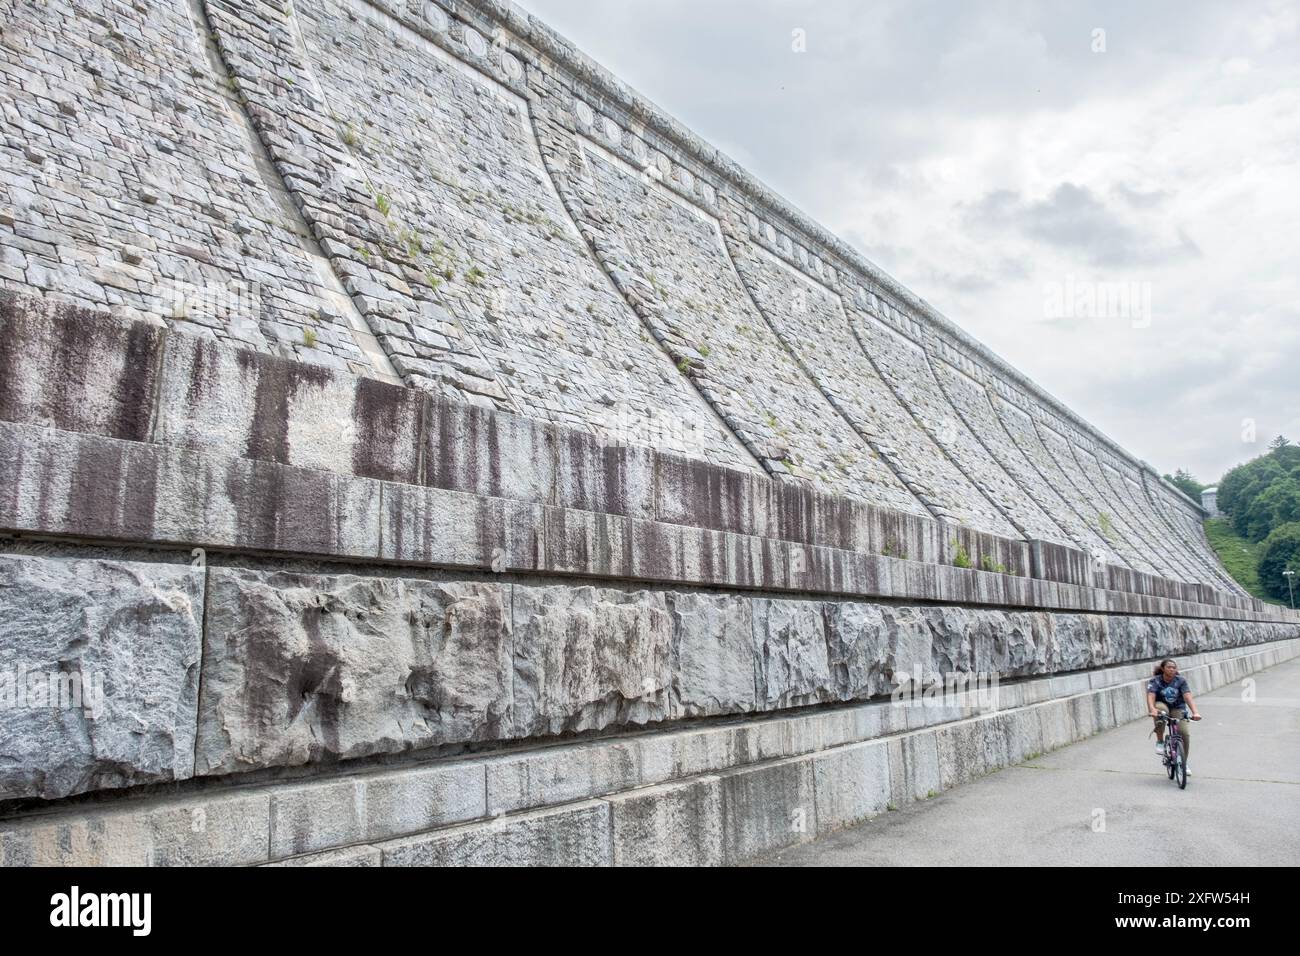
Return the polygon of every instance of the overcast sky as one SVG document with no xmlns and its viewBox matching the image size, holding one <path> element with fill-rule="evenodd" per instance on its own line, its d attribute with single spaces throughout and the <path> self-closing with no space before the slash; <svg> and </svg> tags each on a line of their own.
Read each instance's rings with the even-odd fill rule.
<svg viewBox="0 0 1300 956">
<path fill-rule="evenodd" d="M 987 3 L 832 0 L 523 0 L 524 6 L 786 196 L 1127 448 L 1165 473 L 1184 466 L 1205 482 L 1260 452 L 1279 431 L 1300 440 L 1300 2 Z M 796 30 L 803 31 L 805 52 L 795 52 Z"/>
</svg>

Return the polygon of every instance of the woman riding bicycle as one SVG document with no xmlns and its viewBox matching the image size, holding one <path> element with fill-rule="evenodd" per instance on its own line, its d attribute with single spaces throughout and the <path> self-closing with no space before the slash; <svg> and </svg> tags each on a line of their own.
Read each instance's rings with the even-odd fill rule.
<svg viewBox="0 0 1300 956">
<path fill-rule="evenodd" d="M 1157 737 L 1156 752 L 1163 756 L 1165 751 L 1164 737 L 1165 725 L 1159 718 L 1163 715 L 1179 721 L 1179 731 L 1182 738 L 1182 755 L 1185 766 L 1190 745 L 1190 738 L 1186 722 L 1189 718 L 1195 722 L 1201 719 L 1186 680 L 1179 675 L 1176 662 L 1170 658 L 1160 661 L 1147 685 L 1146 692 L 1149 715 L 1156 719 L 1155 732 Z"/>
</svg>

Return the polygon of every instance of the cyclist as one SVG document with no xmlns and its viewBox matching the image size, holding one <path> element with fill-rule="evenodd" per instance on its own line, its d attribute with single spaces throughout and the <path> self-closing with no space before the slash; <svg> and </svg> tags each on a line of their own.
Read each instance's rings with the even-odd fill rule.
<svg viewBox="0 0 1300 956">
<path fill-rule="evenodd" d="M 1147 682 L 1146 692 L 1149 715 L 1157 719 L 1162 713 L 1179 721 L 1179 729 L 1182 739 L 1182 753 L 1185 768 L 1191 743 L 1186 721 L 1190 719 L 1196 721 L 1201 719 L 1186 680 L 1179 675 L 1176 661 L 1164 658 L 1155 669 L 1152 678 Z M 1165 752 L 1164 734 L 1165 724 L 1157 720 L 1155 724 L 1155 732 L 1157 736 L 1156 752 L 1162 756 Z"/>
</svg>

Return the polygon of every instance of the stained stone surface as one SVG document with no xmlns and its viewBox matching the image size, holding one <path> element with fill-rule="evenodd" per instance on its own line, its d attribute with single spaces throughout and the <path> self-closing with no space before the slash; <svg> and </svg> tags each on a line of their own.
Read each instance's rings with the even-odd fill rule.
<svg viewBox="0 0 1300 956">
<path fill-rule="evenodd" d="M 0 554 L 0 800 L 16 797 L 56 798 L 87 791 L 186 778 L 192 775 L 204 588 L 203 571 L 186 565 Z"/>
</svg>

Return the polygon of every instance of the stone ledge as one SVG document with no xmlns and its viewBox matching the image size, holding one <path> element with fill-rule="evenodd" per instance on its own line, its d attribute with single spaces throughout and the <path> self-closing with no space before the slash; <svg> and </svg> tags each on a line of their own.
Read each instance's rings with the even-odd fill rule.
<svg viewBox="0 0 1300 956">
<path fill-rule="evenodd" d="M 276 553 L 350 560 L 742 589 L 1054 610 L 1263 621 L 1300 620 L 1300 614 L 1262 604 L 1250 611 L 1135 593 L 1105 590 L 793 542 L 365 478 L 241 458 L 223 458 L 193 450 L 0 422 L 0 520 L 0 532 L 180 547 Z"/>
</svg>

